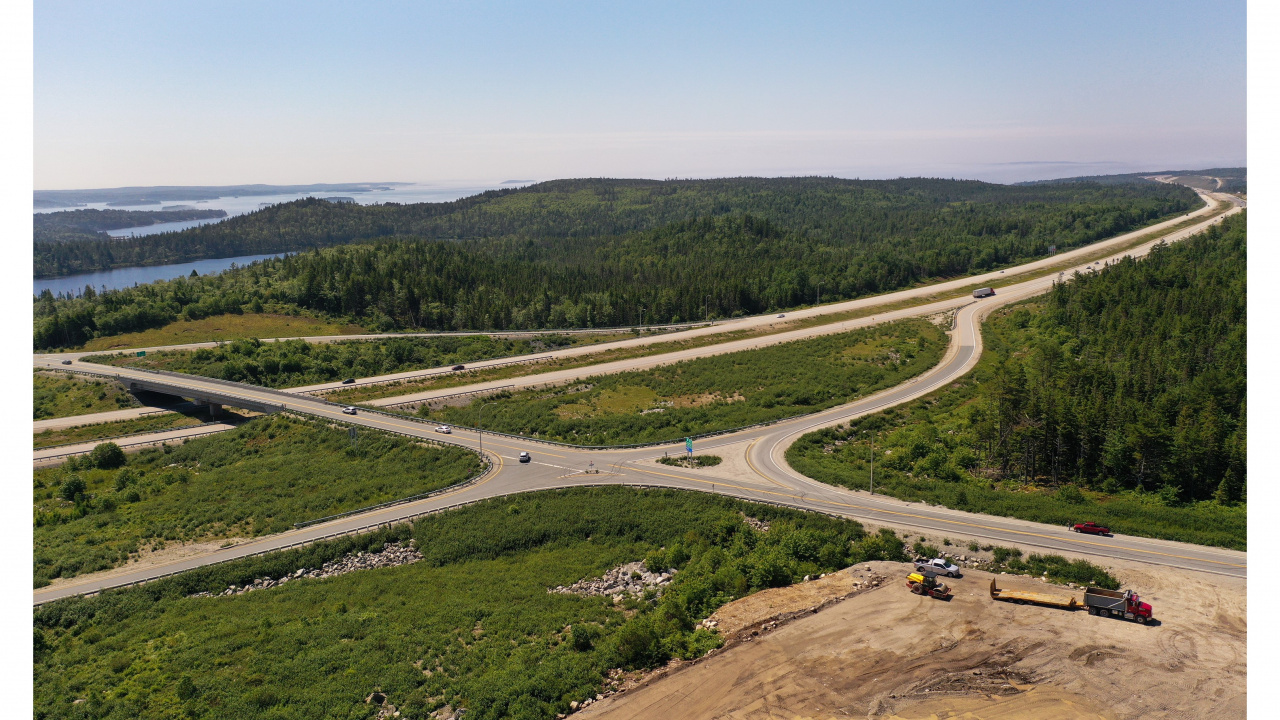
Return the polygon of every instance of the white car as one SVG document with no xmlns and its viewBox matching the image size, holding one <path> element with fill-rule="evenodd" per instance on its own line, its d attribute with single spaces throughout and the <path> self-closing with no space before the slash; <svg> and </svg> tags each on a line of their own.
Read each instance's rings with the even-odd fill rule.
<svg viewBox="0 0 1280 720">
<path fill-rule="evenodd" d="M 347 406 L 342 409 L 342 413 L 350 415 L 356 415 L 357 411 L 355 407 L 351 406 Z"/>
<path fill-rule="evenodd" d="M 785 316 L 785 314 L 779 314 L 778 313 L 777 318 L 784 318 Z"/>
<path fill-rule="evenodd" d="M 442 434 L 451 434 L 451 428 L 446 425 L 441 425 L 436 428 L 435 432 Z"/>
<path fill-rule="evenodd" d="M 956 577 L 961 574 L 958 566 L 948 563 L 944 558 L 935 558 L 930 560 L 916 562 L 915 567 L 918 572 L 930 572 L 939 575 L 944 575 L 948 577 Z"/>
</svg>

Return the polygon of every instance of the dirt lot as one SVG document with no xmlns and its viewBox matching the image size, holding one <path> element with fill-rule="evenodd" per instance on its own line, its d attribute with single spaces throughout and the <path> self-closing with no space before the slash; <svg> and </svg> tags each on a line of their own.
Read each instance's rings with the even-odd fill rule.
<svg viewBox="0 0 1280 720">
<path fill-rule="evenodd" d="M 607 698 L 574 716 L 593 718 L 877 718 L 901 720 L 964 718 L 973 720 L 1119 718 L 1232 718 L 1245 717 L 1246 604 L 1243 580 L 1113 562 L 1113 573 L 1152 603 L 1158 623 L 1149 626 L 1062 610 L 993 602 L 986 593 L 991 574 L 974 570 L 951 583 L 956 592 L 950 603 L 910 594 L 901 583 L 910 568 L 898 563 L 868 563 L 795 587 L 762 592 L 724 607 L 712 618 L 731 641 L 725 649 L 627 692 Z M 999 585 L 1071 592 L 1028 578 L 998 575 Z M 879 587 L 867 581 L 884 577 Z"/>
</svg>

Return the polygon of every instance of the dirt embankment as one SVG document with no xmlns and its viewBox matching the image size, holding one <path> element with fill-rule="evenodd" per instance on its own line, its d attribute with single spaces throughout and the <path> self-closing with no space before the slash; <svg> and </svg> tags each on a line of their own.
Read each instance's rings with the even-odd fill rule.
<svg viewBox="0 0 1280 720">
<path fill-rule="evenodd" d="M 1246 605 L 1243 580 L 1114 562 L 1115 575 L 1153 604 L 1158 623 L 1148 626 L 1071 611 L 995 602 L 987 594 L 990 573 L 973 570 L 950 582 L 956 593 L 949 602 L 909 594 L 901 581 L 911 568 L 899 563 L 867 563 L 801 585 L 762 592 L 724 607 L 712 618 L 731 641 L 726 648 L 629 691 L 604 699 L 577 716 L 592 718 L 881 718 L 888 720 L 1043 718 L 1049 720 L 1096 718 L 1235 718 L 1245 716 Z M 1016 576 L 997 576 L 1000 586 L 1067 593 L 1079 592 Z"/>
</svg>

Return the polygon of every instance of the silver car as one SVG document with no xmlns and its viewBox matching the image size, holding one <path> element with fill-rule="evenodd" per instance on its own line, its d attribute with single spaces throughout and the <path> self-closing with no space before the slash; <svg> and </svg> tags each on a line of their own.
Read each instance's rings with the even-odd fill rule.
<svg viewBox="0 0 1280 720">
<path fill-rule="evenodd" d="M 953 564 L 948 563 L 944 558 L 935 558 L 927 561 L 920 561 L 915 563 L 915 569 L 919 572 L 930 572 L 939 575 L 944 575 L 950 578 L 958 577 L 960 574 L 960 568 Z"/>
</svg>

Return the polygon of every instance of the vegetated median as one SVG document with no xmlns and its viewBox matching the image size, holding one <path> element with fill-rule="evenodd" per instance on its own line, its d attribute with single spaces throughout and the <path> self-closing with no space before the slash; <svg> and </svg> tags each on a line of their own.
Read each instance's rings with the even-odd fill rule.
<svg viewBox="0 0 1280 720">
<path fill-rule="evenodd" d="M 719 635 L 697 625 L 717 608 L 733 599 L 869 560 L 905 560 L 902 543 L 891 531 L 868 535 L 856 522 L 698 493 L 613 487 L 550 491 L 490 500 L 372 533 L 200 569 L 128 589 L 50 603 L 35 610 L 36 717 L 65 717 L 86 700 L 97 718 L 135 718 L 177 709 L 192 716 L 238 717 L 268 712 L 284 717 L 364 716 L 373 711 L 364 701 L 377 690 L 406 717 L 420 718 L 443 708 L 480 720 L 514 717 L 550 719 L 615 686 L 619 676 L 660 666 L 673 657 L 693 659 L 720 645 Z M 413 538 L 423 558 L 416 563 L 322 579 L 294 579 L 282 586 L 227 597 L 188 597 L 248 584 L 258 577 L 282 578 L 354 553 Z M 668 586 L 620 596 L 548 592 L 641 559 L 654 571 L 675 571 Z"/>
<path fill-rule="evenodd" d="M 293 524 L 436 490 L 464 481 L 482 469 L 477 454 L 459 447 L 425 445 L 377 431 L 361 430 L 353 444 L 346 430 L 285 416 L 259 417 L 232 431 L 127 456 L 110 442 L 58 468 L 34 471 L 34 574 L 37 588 L 56 579 L 117 567 L 145 553 L 163 550 L 166 545 L 252 537 L 291 529 Z"/>
<path fill-rule="evenodd" d="M 1121 533 L 1242 549 L 1246 546 L 1245 386 L 1245 216 L 1237 215 L 1198 237 L 1156 250 L 1144 261 L 1127 260 L 1055 288 L 1049 296 L 998 311 L 984 326 L 985 355 L 970 376 L 913 403 L 803 436 L 787 451 L 788 462 L 797 470 L 820 481 L 861 489 L 869 487 L 871 440 L 875 438 L 875 490 L 907 500 L 922 500 L 967 510 L 1057 524 L 1092 520 Z"/>
<path fill-rule="evenodd" d="M 191 427 L 212 421 L 206 409 L 198 409 L 189 413 L 169 412 L 159 412 L 155 414 L 134 419 L 81 425 L 67 428 L 45 430 L 41 432 L 33 434 L 33 445 L 35 449 L 137 435 Z"/>
<path fill-rule="evenodd" d="M 913 319 L 772 346 L 680 362 L 648 370 L 590 377 L 566 386 L 487 396 L 463 407 L 421 408 L 419 416 L 454 425 L 476 426 L 480 406 L 493 403 L 484 414 L 484 429 L 581 445 L 616 445 L 668 441 L 816 412 L 892 386 L 935 366 L 945 351 L 948 339 L 944 331 L 927 321 Z"/>
<path fill-rule="evenodd" d="M 237 340 L 209 348 L 155 351 L 141 357 L 127 354 L 86 356 L 85 361 L 115 366 L 170 371 L 276 388 L 287 388 L 449 366 L 482 360 L 540 353 L 600 341 L 595 337 L 554 334 L 516 339 L 477 335 L 434 337 L 407 337 L 315 343 L 298 340 L 266 342 L 256 339 Z"/>
</svg>

